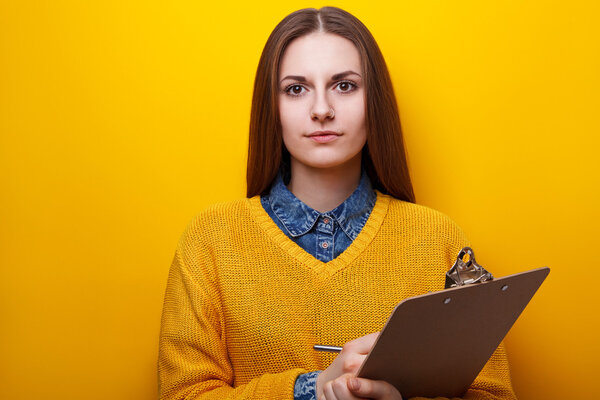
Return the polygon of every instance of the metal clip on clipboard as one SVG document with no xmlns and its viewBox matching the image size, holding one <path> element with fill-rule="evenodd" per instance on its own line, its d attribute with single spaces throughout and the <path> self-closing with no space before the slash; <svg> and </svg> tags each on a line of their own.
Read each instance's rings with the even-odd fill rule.
<svg viewBox="0 0 600 400">
<path fill-rule="evenodd" d="M 464 247 L 459 253 L 455 262 L 451 269 L 446 274 L 446 279 L 445 288 L 448 288 L 483 282 L 493 280 L 493 275 L 482 267 L 482 266 L 476 263 L 473 250 L 469 247 Z"/>
</svg>

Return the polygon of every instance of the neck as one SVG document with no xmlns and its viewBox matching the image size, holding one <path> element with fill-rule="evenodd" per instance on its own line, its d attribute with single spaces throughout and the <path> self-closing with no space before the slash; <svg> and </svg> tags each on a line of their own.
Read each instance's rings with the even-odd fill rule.
<svg viewBox="0 0 600 400">
<path fill-rule="evenodd" d="M 359 183 L 361 174 L 361 159 L 359 154 L 356 158 L 343 165 L 337 166 L 333 168 L 313 168 L 302 164 L 292 159 L 291 166 L 291 177 L 288 188 L 297 198 L 312 208 L 320 212 L 326 212 L 335 208 L 348 198 L 357 187 Z"/>
</svg>

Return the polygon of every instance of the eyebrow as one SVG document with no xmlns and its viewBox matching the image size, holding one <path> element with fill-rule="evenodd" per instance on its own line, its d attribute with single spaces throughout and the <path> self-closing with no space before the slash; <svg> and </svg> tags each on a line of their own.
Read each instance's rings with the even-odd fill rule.
<svg viewBox="0 0 600 400">
<path fill-rule="evenodd" d="M 342 72 L 332 75 L 331 80 L 338 80 L 343 78 L 349 75 L 356 75 L 361 78 L 360 74 L 357 73 L 351 70 L 346 71 Z M 282 82 L 288 79 L 295 80 L 301 82 L 306 82 L 306 77 L 297 75 L 289 75 L 285 77 L 279 82 Z"/>
</svg>

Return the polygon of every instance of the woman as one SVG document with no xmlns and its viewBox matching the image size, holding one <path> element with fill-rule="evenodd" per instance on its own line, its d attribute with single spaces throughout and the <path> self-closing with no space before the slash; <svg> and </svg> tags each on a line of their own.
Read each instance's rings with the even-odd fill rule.
<svg viewBox="0 0 600 400">
<path fill-rule="evenodd" d="M 445 273 L 466 241 L 460 229 L 443 214 L 414 204 L 414 197 L 406 163 L 396 102 L 386 65 L 372 35 L 355 17 L 335 7 L 299 10 L 283 19 L 268 39 L 257 70 L 251 116 L 247 182 L 248 199 L 213 206 L 196 217 L 182 237 L 170 271 L 162 319 L 159 361 L 160 395 L 162 399 L 357 399 L 401 399 L 401 394 L 388 382 L 359 379 L 354 376 L 394 306 L 404 298 L 444 288 Z M 513 398 L 505 353 L 501 345 L 466 394 L 467 398 Z M 346 344 L 339 356 L 313 351 L 313 344 Z"/>
</svg>

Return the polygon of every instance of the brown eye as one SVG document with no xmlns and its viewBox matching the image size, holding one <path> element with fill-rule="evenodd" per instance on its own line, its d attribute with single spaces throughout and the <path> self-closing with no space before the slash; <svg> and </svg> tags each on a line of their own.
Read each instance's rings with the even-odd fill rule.
<svg viewBox="0 0 600 400">
<path fill-rule="evenodd" d="M 287 88 L 286 88 L 285 92 L 293 96 L 298 96 L 302 95 L 305 88 L 301 85 L 292 85 Z"/>
<path fill-rule="evenodd" d="M 342 81 L 337 84 L 337 88 L 340 92 L 345 93 L 353 91 L 356 87 L 356 85 L 351 82 L 347 81 Z"/>
</svg>

